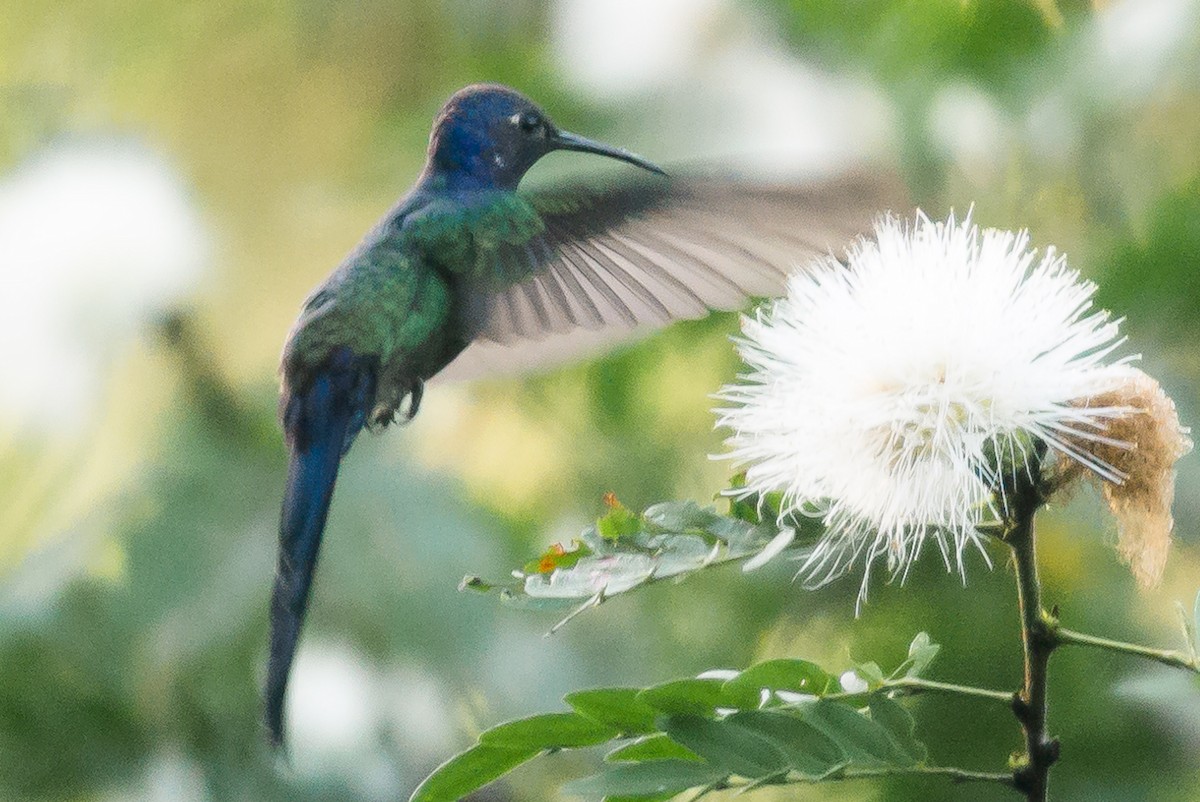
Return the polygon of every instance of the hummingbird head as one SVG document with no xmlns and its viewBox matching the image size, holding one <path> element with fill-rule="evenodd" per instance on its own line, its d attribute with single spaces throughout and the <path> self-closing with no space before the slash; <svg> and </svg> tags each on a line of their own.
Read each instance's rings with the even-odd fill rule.
<svg viewBox="0 0 1200 802">
<path fill-rule="evenodd" d="M 439 174 L 455 187 L 515 189 L 527 170 L 543 156 L 555 150 L 569 150 L 592 153 L 624 161 L 650 171 L 665 174 L 657 166 L 627 151 L 587 139 L 558 129 L 538 106 L 513 89 L 501 85 L 480 84 L 467 87 L 453 94 L 435 118 L 429 146 L 426 173 Z"/>
</svg>

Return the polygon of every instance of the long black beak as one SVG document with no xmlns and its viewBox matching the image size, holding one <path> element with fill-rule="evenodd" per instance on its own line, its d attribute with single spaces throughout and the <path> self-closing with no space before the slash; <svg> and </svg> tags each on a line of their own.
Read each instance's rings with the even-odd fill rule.
<svg viewBox="0 0 1200 802">
<path fill-rule="evenodd" d="M 623 161 L 654 173 L 665 176 L 666 172 L 656 165 L 638 156 L 623 149 L 617 148 L 564 131 L 556 131 L 548 138 L 552 149 L 568 150 L 595 154 Z"/>
</svg>

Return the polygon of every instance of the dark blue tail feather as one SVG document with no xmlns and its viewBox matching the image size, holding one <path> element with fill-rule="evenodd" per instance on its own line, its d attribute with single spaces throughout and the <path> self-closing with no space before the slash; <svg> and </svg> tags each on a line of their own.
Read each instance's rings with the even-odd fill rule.
<svg viewBox="0 0 1200 802">
<path fill-rule="evenodd" d="M 344 348 L 331 357 L 328 368 L 317 375 L 304 390 L 285 399 L 283 420 L 291 455 L 281 517 L 278 565 L 270 609 L 270 648 L 265 697 L 265 719 L 272 745 L 279 746 L 283 743 L 283 711 L 287 682 L 305 614 L 322 536 L 342 456 L 364 425 L 374 394 L 374 367 L 356 358 Z"/>
</svg>

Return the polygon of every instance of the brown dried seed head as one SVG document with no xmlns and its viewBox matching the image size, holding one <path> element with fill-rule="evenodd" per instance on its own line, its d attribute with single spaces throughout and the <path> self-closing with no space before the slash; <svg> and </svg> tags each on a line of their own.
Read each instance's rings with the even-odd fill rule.
<svg viewBox="0 0 1200 802">
<path fill-rule="evenodd" d="M 1100 479 L 1103 493 L 1117 522 L 1118 530 L 1117 552 L 1144 589 L 1160 583 L 1164 571 L 1173 527 L 1171 508 L 1174 495 L 1175 462 L 1193 448 L 1188 429 L 1181 426 L 1174 403 L 1153 378 L 1139 370 L 1130 368 L 1124 381 L 1109 391 L 1075 402 L 1075 406 L 1086 408 L 1110 408 L 1127 410 L 1109 420 L 1103 432 L 1104 442 L 1081 437 L 1070 437 L 1071 444 L 1095 461 L 1110 467 L 1122 480 Z M 1060 475 L 1060 486 L 1085 473 L 1085 467 L 1077 460 L 1065 460 Z"/>
</svg>

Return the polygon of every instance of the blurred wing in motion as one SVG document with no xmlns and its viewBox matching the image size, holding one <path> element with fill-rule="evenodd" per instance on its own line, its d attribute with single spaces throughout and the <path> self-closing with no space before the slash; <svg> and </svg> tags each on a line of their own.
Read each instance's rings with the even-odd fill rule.
<svg viewBox="0 0 1200 802">
<path fill-rule="evenodd" d="M 465 314 L 471 345 L 437 377 L 441 379 L 464 379 L 544 368 L 649 332 L 674 320 L 700 318 L 712 310 L 739 309 L 752 297 L 781 295 L 787 275 L 820 255 L 840 255 L 855 237 L 870 230 L 874 217 L 905 202 L 896 182 L 861 176 L 818 184 L 782 185 L 645 177 L 597 189 L 579 188 L 526 195 L 546 225 L 530 242 L 498 251 L 491 272 L 468 287 Z"/>
</svg>

